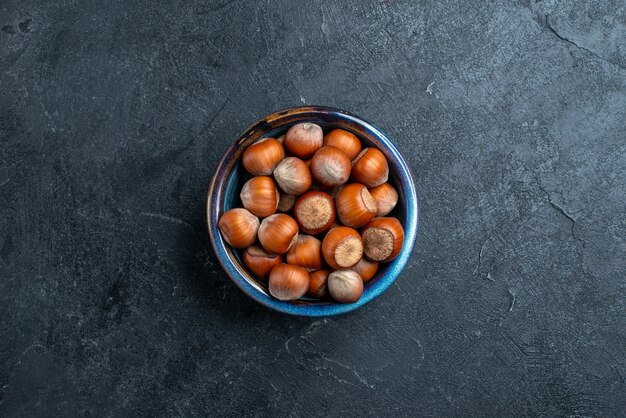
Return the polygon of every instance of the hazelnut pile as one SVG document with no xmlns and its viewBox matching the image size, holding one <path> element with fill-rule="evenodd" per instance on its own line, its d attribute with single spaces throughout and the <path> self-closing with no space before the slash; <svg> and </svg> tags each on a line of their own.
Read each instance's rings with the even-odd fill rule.
<svg viewBox="0 0 626 418">
<path fill-rule="evenodd" d="M 353 134 L 341 129 L 333 129 L 325 135 L 321 127 L 312 123 L 301 123 L 293 126 L 279 139 L 265 138 L 249 146 L 242 156 L 243 166 L 253 177 L 244 184 L 240 194 L 243 207 L 229 210 L 221 216 L 218 225 L 224 240 L 234 248 L 243 250 L 242 259 L 249 271 L 260 280 L 267 280 L 270 294 L 277 299 L 286 301 L 299 299 L 306 294 L 318 298 L 330 297 L 339 303 L 353 303 L 362 296 L 364 284 L 375 275 L 381 262 L 389 262 L 398 256 L 403 245 L 404 233 L 402 226 L 396 218 L 387 216 L 397 204 L 398 194 L 394 187 L 387 182 L 389 171 L 388 164 L 382 152 L 375 148 L 363 148 L 360 140 Z"/>
</svg>

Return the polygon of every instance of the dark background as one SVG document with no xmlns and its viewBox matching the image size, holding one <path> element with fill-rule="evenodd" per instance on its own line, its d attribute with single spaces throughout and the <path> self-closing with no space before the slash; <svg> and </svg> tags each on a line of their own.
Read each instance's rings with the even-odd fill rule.
<svg viewBox="0 0 626 418">
<path fill-rule="evenodd" d="M 0 12 L 0 416 L 151 416 L 238 415 L 277 416 L 620 415 L 626 408 L 626 7 L 622 1 L 393 1 L 140 1 L 2 1 Z M 220 156 L 247 125 L 274 110 L 304 104 L 331 105 L 349 110 L 377 124 L 395 140 L 413 170 L 422 199 L 421 225 L 413 256 L 403 274 L 384 296 L 354 314 L 324 319 L 295 318 L 272 312 L 250 300 L 223 274 L 210 249 L 204 217 L 205 192 Z"/>
</svg>

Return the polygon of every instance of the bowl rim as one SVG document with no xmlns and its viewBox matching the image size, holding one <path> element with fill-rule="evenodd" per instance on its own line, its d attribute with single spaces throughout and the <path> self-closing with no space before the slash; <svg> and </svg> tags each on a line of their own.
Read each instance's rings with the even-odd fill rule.
<svg viewBox="0 0 626 418">
<path fill-rule="evenodd" d="M 215 254 L 222 268 L 234 283 L 252 299 L 274 310 L 293 315 L 316 317 L 332 316 L 347 313 L 359 308 L 377 298 L 389 288 L 398 277 L 406 265 L 411 255 L 419 227 L 419 197 L 411 170 L 391 139 L 379 128 L 362 118 L 344 110 L 325 106 L 301 106 L 281 110 L 270 114 L 258 120 L 241 133 L 220 159 L 209 186 L 206 205 L 207 226 L 211 243 Z M 233 250 L 224 242 L 217 225 L 223 202 L 225 187 L 234 166 L 240 158 L 232 158 L 242 151 L 242 146 L 247 146 L 272 131 L 289 124 L 302 122 L 306 119 L 312 120 L 331 119 L 328 123 L 332 125 L 332 119 L 340 119 L 346 123 L 360 127 L 384 147 L 384 153 L 392 156 L 393 165 L 399 170 L 397 177 L 405 195 L 406 219 L 404 227 L 405 237 L 404 246 L 397 258 L 388 264 L 387 270 L 363 295 L 358 301 L 348 304 L 330 302 L 326 304 L 309 304 L 297 301 L 280 301 L 264 293 L 256 283 L 250 281 L 244 276 L 248 273 L 233 260 Z"/>
</svg>

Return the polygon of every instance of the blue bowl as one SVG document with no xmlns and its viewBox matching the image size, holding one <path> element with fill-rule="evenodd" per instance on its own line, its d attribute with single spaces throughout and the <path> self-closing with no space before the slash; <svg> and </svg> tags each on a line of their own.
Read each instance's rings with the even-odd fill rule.
<svg viewBox="0 0 626 418">
<path fill-rule="evenodd" d="M 366 304 L 379 296 L 389 288 L 404 268 L 411 254 L 417 234 L 419 206 L 415 183 L 409 168 L 392 141 L 378 128 L 358 117 L 342 110 L 327 107 L 309 106 L 288 109 L 271 114 L 260 120 L 246 130 L 228 150 L 220 162 L 209 187 L 207 203 L 207 219 L 210 239 L 218 260 L 231 279 L 251 298 L 268 307 L 287 314 L 315 317 L 337 315 L 352 311 Z M 312 122 L 318 124 L 326 131 L 331 128 L 340 128 L 351 132 L 358 136 L 365 146 L 372 146 L 382 151 L 387 158 L 390 170 L 389 182 L 395 186 L 399 195 L 399 201 L 393 212 L 389 215 L 398 218 L 404 227 L 405 239 L 402 250 L 396 259 L 389 263 L 381 263 L 377 274 L 365 284 L 364 293 L 356 303 L 342 304 L 331 301 L 306 298 L 294 301 L 280 301 L 270 295 L 265 281 L 259 280 L 252 276 L 243 265 L 240 251 L 230 248 L 222 238 L 218 228 L 218 220 L 225 211 L 235 207 L 242 207 L 239 194 L 247 175 L 240 161 L 243 152 L 251 144 L 264 137 L 277 137 L 283 134 L 291 125 L 302 122 Z"/>
</svg>

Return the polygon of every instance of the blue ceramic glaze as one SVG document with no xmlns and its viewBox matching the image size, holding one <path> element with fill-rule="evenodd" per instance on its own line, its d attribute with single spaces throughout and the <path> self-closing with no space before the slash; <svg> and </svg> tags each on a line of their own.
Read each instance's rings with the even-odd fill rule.
<svg viewBox="0 0 626 418">
<path fill-rule="evenodd" d="M 207 201 L 207 219 L 210 239 L 216 255 L 225 271 L 238 287 L 254 300 L 268 307 L 288 314 L 315 317 L 336 315 L 353 311 L 376 298 L 386 291 L 401 273 L 411 254 L 418 231 L 419 202 L 414 180 L 409 168 L 394 144 L 380 129 L 358 117 L 342 110 L 326 107 L 312 106 L 293 108 L 271 114 L 248 128 L 228 150 L 218 165 L 210 186 Z M 288 302 L 275 299 L 269 293 L 265 282 L 255 278 L 247 272 L 241 261 L 239 251 L 231 249 L 221 237 L 218 227 L 218 221 L 222 213 L 234 207 L 242 207 L 239 196 L 242 185 L 249 176 L 243 168 L 240 159 L 246 147 L 264 137 L 277 137 L 285 132 L 291 125 L 302 122 L 311 122 L 319 124 L 326 131 L 330 128 L 340 128 L 352 132 L 360 138 L 364 146 L 372 146 L 382 151 L 385 155 L 389 164 L 390 174 L 389 182 L 395 186 L 399 194 L 399 203 L 390 215 L 398 218 L 404 227 L 405 239 L 402 250 L 397 258 L 390 263 L 381 263 L 378 273 L 365 286 L 363 295 L 356 303 L 342 304 L 310 298 Z"/>
</svg>

